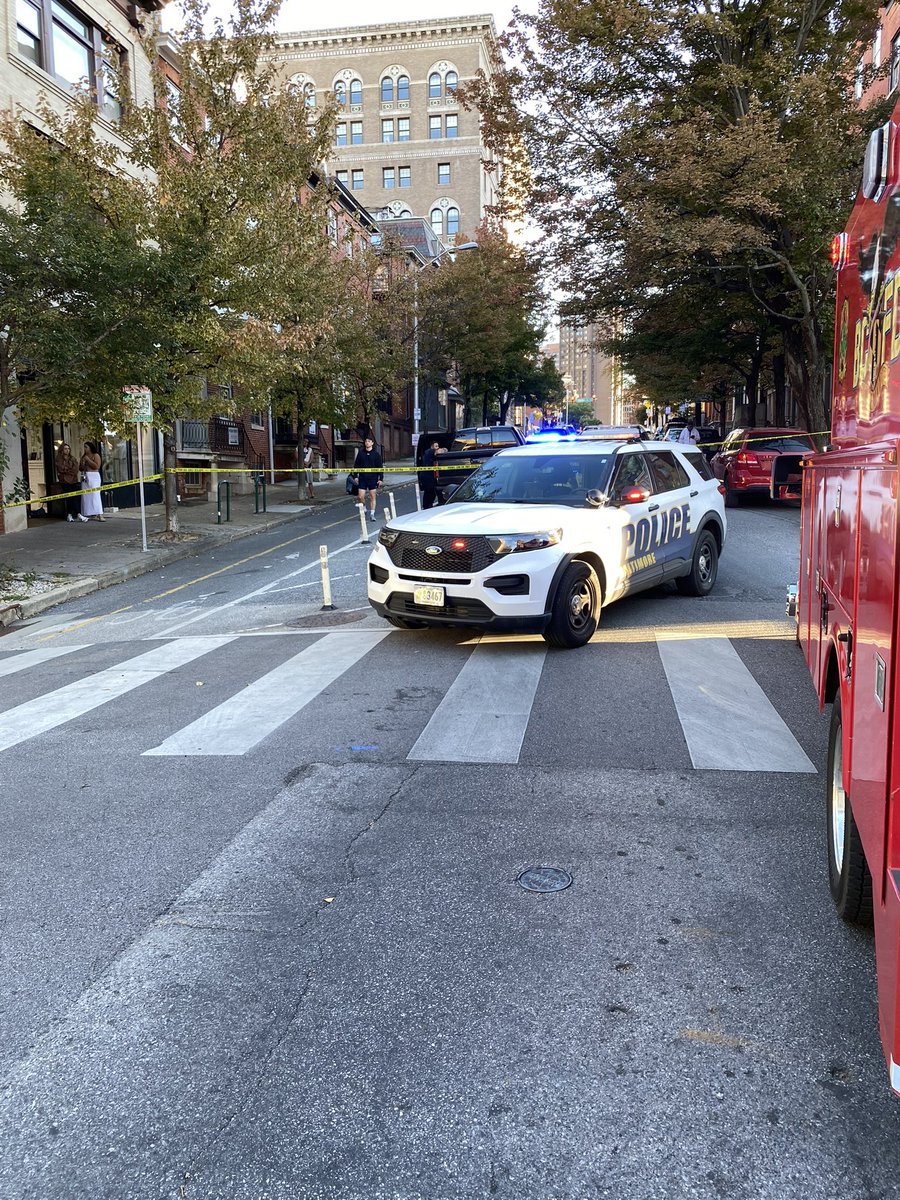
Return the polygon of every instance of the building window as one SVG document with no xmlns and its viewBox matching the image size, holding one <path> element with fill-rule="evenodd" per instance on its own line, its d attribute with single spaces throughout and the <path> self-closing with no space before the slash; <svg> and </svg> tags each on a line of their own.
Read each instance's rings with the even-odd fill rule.
<svg viewBox="0 0 900 1200">
<path fill-rule="evenodd" d="M 399 182 L 399 188 L 409 188 L 411 185 L 411 170 L 410 166 L 401 166 L 398 168 Z"/>
<path fill-rule="evenodd" d="M 349 88 L 350 98 L 350 103 L 356 105 L 362 105 L 362 84 L 358 77 L 350 80 Z"/>
<path fill-rule="evenodd" d="M 880 26 L 876 30 L 872 45 L 872 63 L 873 67 L 878 68 L 881 63 L 882 30 Z"/>
<path fill-rule="evenodd" d="M 451 181 L 451 167 L 450 163 L 438 163 L 437 168 L 437 181 L 439 185 L 448 185 Z"/>
<path fill-rule="evenodd" d="M 429 139 L 433 140 L 442 138 L 442 121 L 440 115 L 433 115 L 429 117 Z"/>
<path fill-rule="evenodd" d="M 454 71 L 448 71 L 445 78 L 445 91 L 447 96 L 455 96 L 458 85 L 458 74 Z"/>
<path fill-rule="evenodd" d="M 401 142 L 410 141 L 410 119 L 401 117 L 397 122 L 398 136 L 397 140 Z"/>
<path fill-rule="evenodd" d="M 895 90 L 900 82 L 900 32 L 892 39 L 891 46 L 890 73 L 890 80 L 889 91 Z"/>
<path fill-rule="evenodd" d="M 429 98 L 440 98 L 442 93 L 440 73 L 434 72 L 430 74 L 428 84 L 428 94 Z"/>
<path fill-rule="evenodd" d="M 351 175 L 352 190 L 362 190 L 364 186 L 364 173 L 363 169 L 353 169 Z"/>
<path fill-rule="evenodd" d="M 349 174 L 348 170 L 336 170 L 336 180 L 347 187 L 349 180 Z"/>
<path fill-rule="evenodd" d="M 338 80 L 334 86 L 334 93 L 338 104 L 342 106 L 346 105 L 346 83 L 342 80 Z"/>
<path fill-rule="evenodd" d="M 351 140 L 351 144 L 356 145 L 362 144 L 363 140 L 363 121 L 353 121 L 350 126 Z"/>
<path fill-rule="evenodd" d="M 381 124 L 381 140 L 383 144 L 393 143 L 394 139 L 394 123 L 392 119 L 382 119 Z"/>
<path fill-rule="evenodd" d="M 455 236 L 459 231 L 459 209 L 455 207 L 450 207 L 447 211 L 447 236 Z"/>
<path fill-rule="evenodd" d="M 392 103 L 394 98 L 394 86 L 391 77 L 384 77 L 381 82 L 381 104 Z"/>
<path fill-rule="evenodd" d="M 430 214 L 430 221 L 431 227 L 434 233 L 439 236 L 443 236 L 443 214 L 441 208 L 433 208 Z"/>
<path fill-rule="evenodd" d="M 398 78 L 397 83 L 397 97 L 398 101 L 404 101 L 408 102 L 410 97 L 410 81 L 408 76 L 403 75 Z"/>
<path fill-rule="evenodd" d="M 305 106 L 309 108 L 316 108 L 316 99 L 315 86 L 312 82 L 308 82 L 303 85 L 302 92 Z"/>
<path fill-rule="evenodd" d="M 329 212 L 327 220 L 327 235 L 331 244 L 336 246 L 338 238 L 338 226 L 336 214 L 333 212 Z"/>
<path fill-rule="evenodd" d="M 458 134 L 458 116 L 454 113 L 448 113 L 445 118 L 445 136 L 448 138 L 456 138 Z"/>
<path fill-rule="evenodd" d="M 43 0 L 36 5 L 27 0 L 17 0 L 17 48 L 19 53 L 65 84 L 75 89 L 87 84 L 102 115 L 112 121 L 120 121 L 122 114 L 122 80 L 127 67 L 126 53 L 107 33 L 58 0 Z"/>
<path fill-rule="evenodd" d="M 262 411 L 255 411 L 250 414 L 250 421 L 251 427 L 261 429 L 265 428 L 265 419 Z"/>
<path fill-rule="evenodd" d="M 395 185 L 395 171 L 394 167 L 385 167 L 382 169 L 383 179 L 383 187 L 386 189 L 393 189 Z"/>
<path fill-rule="evenodd" d="M 865 68 L 864 60 L 860 60 L 855 73 L 854 86 L 854 95 L 857 100 L 861 99 L 863 92 L 863 84 Z"/>
<path fill-rule="evenodd" d="M 337 122 L 335 129 L 335 141 L 337 146 L 347 146 L 347 122 Z"/>
</svg>

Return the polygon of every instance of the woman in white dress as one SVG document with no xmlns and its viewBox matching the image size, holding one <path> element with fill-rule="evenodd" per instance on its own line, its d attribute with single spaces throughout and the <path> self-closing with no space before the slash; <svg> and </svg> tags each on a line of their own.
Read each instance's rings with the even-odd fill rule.
<svg viewBox="0 0 900 1200">
<path fill-rule="evenodd" d="M 85 442 L 82 456 L 79 463 L 79 467 L 86 488 L 97 488 L 101 486 L 101 479 L 100 470 L 102 461 L 96 445 L 92 442 Z M 101 496 L 101 492 L 89 492 L 81 496 L 81 511 L 79 515 L 79 520 L 84 521 L 91 519 L 104 520 Z"/>
</svg>

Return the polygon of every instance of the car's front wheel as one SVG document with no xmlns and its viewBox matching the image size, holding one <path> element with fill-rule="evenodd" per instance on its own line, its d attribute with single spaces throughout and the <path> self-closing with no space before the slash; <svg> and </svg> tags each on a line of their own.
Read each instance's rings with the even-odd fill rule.
<svg viewBox="0 0 900 1200">
<path fill-rule="evenodd" d="M 556 592 L 550 622 L 543 635 L 549 645 L 561 648 L 576 648 L 584 645 L 591 639 L 598 626 L 602 600 L 600 584 L 596 574 L 590 566 L 582 562 L 573 562 L 566 567 Z"/>
<path fill-rule="evenodd" d="M 693 555 L 689 574 L 676 579 L 676 586 L 683 595 L 702 596 L 708 594 L 714 586 L 717 578 L 718 550 L 714 536 L 706 529 L 698 536 Z"/>
</svg>

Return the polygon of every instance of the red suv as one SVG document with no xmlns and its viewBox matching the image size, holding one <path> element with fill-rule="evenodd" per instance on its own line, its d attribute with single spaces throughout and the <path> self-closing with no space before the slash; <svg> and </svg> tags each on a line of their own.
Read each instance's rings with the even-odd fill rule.
<svg viewBox="0 0 900 1200">
<path fill-rule="evenodd" d="M 783 428 L 752 428 L 732 430 L 709 465 L 725 487 L 725 504 L 732 507 L 738 504 L 744 495 L 771 495 L 773 464 L 780 454 L 797 455 L 816 451 L 816 447 L 810 436 L 802 430 Z"/>
</svg>

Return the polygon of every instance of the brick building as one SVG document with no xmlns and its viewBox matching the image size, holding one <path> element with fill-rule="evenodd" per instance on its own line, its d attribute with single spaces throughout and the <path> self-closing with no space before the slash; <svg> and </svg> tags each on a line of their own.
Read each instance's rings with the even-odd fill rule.
<svg viewBox="0 0 900 1200">
<path fill-rule="evenodd" d="M 490 77 L 496 36 L 492 17 L 486 15 L 278 34 L 277 58 L 285 78 L 304 91 L 310 108 L 320 107 L 327 96 L 335 95 L 339 107 L 333 156 L 327 166 L 370 212 L 380 217 L 427 217 L 437 236 L 447 243 L 472 237 L 488 206 L 495 204 L 499 187 L 499 165 L 486 166 L 478 111 L 464 109 L 456 91 L 481 71 Z"/>
</svg>

